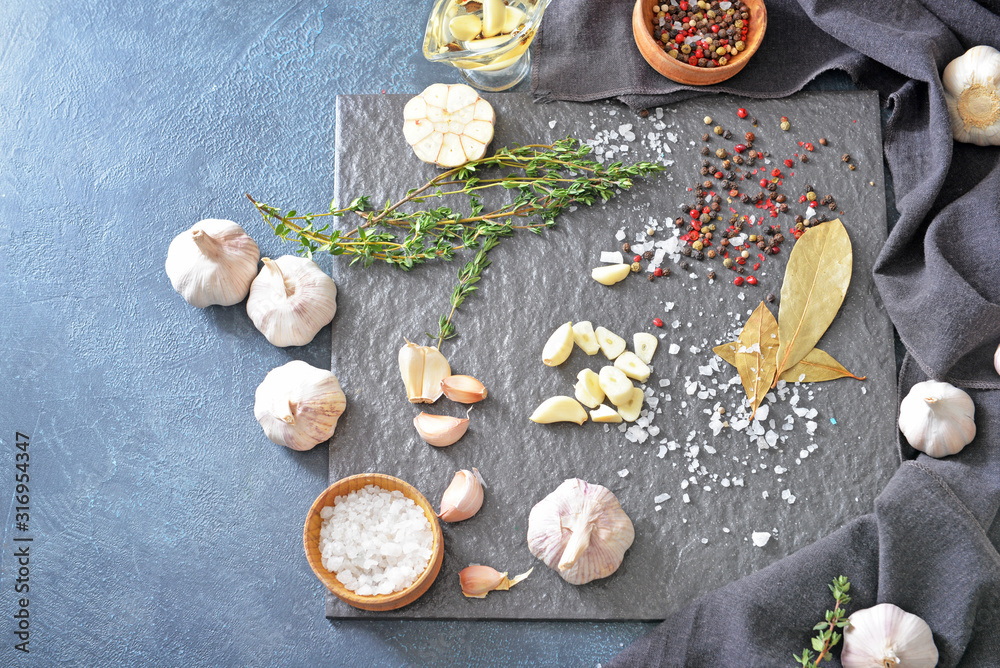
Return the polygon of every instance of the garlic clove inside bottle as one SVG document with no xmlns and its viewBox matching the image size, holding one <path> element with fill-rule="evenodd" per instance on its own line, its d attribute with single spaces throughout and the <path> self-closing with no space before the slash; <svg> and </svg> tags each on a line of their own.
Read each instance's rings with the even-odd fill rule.
<svg viewBox="0 0 1000 668">
<path fill-rule="evenodd" d="M 622 563 L 625 551 L 631 546 L 635 535 L 633 524 L 612 492 L 601 485 L 591 484 L 579 479 L 569 479 L 533 507 L 529 515 L 527 538 L 530 551 L 569 583 L 579 585 L 613 574 Z"/>
<path fill-rule="evenodd" d="M 942 82 L 954 138 L 958 141 L 983 146 L 1000 144 L 1000 52 L 989 46 L 981 45 L 970 48 L 966 53 L 952 61 L 946 66 L 942 75 Z"/>
<path fill-rule="evenodd" d="M 263 258 L 264 266 L 251 286 L 247 306 L 247 311 L 256 328 L 274 345 L 280 347 L 307 345 L 323 327 L 331 322 L 337 310 L 336 300 L 337 290 L 334 281 L 311 259 L 287 255 L 275 259 Z"/>
<path fill-rule="evenodd" d="M 254 414 L 269 439 L 275 443 L 296 450 L 309 450 L 318 444 L 331 438 L 334 433 L 340 416 L 346 408 L 346 398 L 336 377 L 329 371 L 314 367 L 297 359 L 269 372 L 257 389 L 255 395 Z"/>
<path fill-rule="evenodd" d="M 168 248 L 165 269 L 173 287 L 188 303 L 200 308 L 215 305 L 229 306 L 240 302 L 246 297 L 257 270 L 259 255 L 258 246 L 242 227 L 232 221 L 217 219 L 204 219 L 175 237 Z"/>
<path fill-rule="evenodd" d="M 936 458 L 956 454 L 974 439 L 976 432 L 974 417 L 975 407 L 971 397 L 962 390 L 947 383 L 935 381 L 926 381 L 914 385 L 900 404 L 898 425 L 910 445 L 916 449 Z"/>
<path fill-rule="evenodd" d="M 850 615 L 850 626 L 844 631 L 841 661 L 844 668 L 881 668 L 897 666 L 901 668 L 932 668 L 937 665 L 938 653 L 929 625 L 922 619 L 892 604 L 884 603 L 870 608 L 857 611 Z"/>
</svg>

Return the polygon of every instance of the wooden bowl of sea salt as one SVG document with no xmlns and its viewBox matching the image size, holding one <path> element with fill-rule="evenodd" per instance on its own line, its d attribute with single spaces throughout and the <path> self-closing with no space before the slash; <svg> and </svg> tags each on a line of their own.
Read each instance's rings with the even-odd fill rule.
<svg viewBox="0 0 1000 668">
<path fill-rule="evenodd" d="M 318 496 L 308 512 L 303 534 L 305 553 L 314 573 L 334 595 L 353 607 L 374 611 L 394 610 L 413 602 L 427 591 L 438 575 L 443 561 L 443 537 L 439 521 L 432 506 L 416 488 L 402 480 L 385 474 L 365 473 L 338 480 Z M 399 541 L 387 538 L 389 534 L 377 528 L 381 520 L 391 527 Z M 414 507 L 403 499 L 412 501 L 429 523 L 429 538 Z M 412 579 L 417 571 L 415 579 L 401 589 L 389 591 Z M 367 576 L 371 582 L 362 579 Z"/>
</svg>

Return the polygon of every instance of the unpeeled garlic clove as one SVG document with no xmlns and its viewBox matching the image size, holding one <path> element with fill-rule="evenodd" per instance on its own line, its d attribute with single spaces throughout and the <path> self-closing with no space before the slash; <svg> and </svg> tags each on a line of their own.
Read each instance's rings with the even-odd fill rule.
<svg viewBox="0 0 1000 668">
<path fill-rule="evenodd" d="M 551 397 L 538 406 L 528 420 L 541 424 L 548 424 L 558 422 L 574 422 L 581 425 L 587 420 L 587 413 L 585 408 L 573 398 L 562 395 Z"/>
<path fill-rule="evenodd" d="M 398 362 L 408 399 L 412 403 L 433 403 L 443 394 L 442 381 L 452 374 L 447 360 L 437 348 L 420 346 L 407 341 L 398 353 Z"/>
<path fill-rule="evenodd" d="M 336 377 L 330 371 L 319 369 L 297 359 L 269 372 L 256 390 L 254 414 L 268 438 L 275 443 L 297 450 L 307 450 L 332 437 L 339 418 L 346 406 L 346 398 Z"/>
<path fill-rule="evenodd" d="M 274 345 L 280 347 L 307 345 L 323 327 L 331 322 L 337 311 L 337 290 L 334 281 L 312 260 L 296 256 L 286 255 L 275 259 L 263 258 L 264 267 L 252 283 L 247 303 L 247 312 L 257 329 Z"/>
<path fill-rule="evenodd" d="M 414 426 L 421 437 L 429 444 L 436 447 L 445 447 L 453 444 L 462 438 L 467 431 L 470 421 L 466 418 L 458 418 L 447 416 L 435 415 L 422 412 L 413 419 Z"/>
<path fill-rule="evenodd" d="M 447 522 L 455 522 L 467 519 L 475 515 L 481 509 L 484 499 L 484 487 L 478 470 L 473 467 L 472 471 L 461 470 L 457 472 L 442 497 L 438 517 Z"/>
<path fill-rule="evenodd" d="M 170 244 L 164 268 L 173 287 L 189 304 L 201 308 L 211 305 L 233 305 L 245 299 L 256 274 L 259 257 L 259 247 L 246 233 L 242 227 L 232 221 L 216 219 L 206 219 L 198 222 L 188 230 L 176 236 Z"/>
<path fill-rule="evenodd" d="M 527 578 L 534 568 L 511 579 L 507 578 L 508 572 L 501 573 L 491 567 L 479 565 L 471 565 L 459 572 L 461 588 L 464 596 L 472 598 L 485 598 L 490 591 L 507 591 L 511 587 Z"/>
<path fill-rule="evenodd" d="M 479 381 L 473 377 L 466 375 L 453 375 L 445 378 L 441 384 L 441 388 L 445 396 L 452 401 L 465 404 L 470 404 L 478 402 L 486 398 L 487 391 L 484 385 Z"/>
</svg>

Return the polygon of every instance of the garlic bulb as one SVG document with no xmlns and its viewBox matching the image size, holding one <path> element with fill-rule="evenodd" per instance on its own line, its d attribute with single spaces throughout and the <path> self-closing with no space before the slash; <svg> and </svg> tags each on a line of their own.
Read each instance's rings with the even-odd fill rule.
<svg viewBox="0 0 1000 668">
<path fill-rule="evenodd" d="M 334 281 L 311 259 L 286 255 L 275 259 L 263 258 L 264 266 L 251 286 L 247 306 L 247 312 L 257 329 L 273 344 L 279 347 L 307 345 L 323 327 L 332 321 L 337 309 L 336 301 L 337 291 Z"/>
<path fill-rule="evenodd" d="M 980 145 L 1000 145 L 1000 52 L 990 46 L 980 45 L 970 49 L 964 54 L 949 63 L 941 76 L 954 138 L 958 141 Z"/>
<path fill-rule="evenodd" d="M 467 519 L 474 515 L 481 509 L 484 498 L 484 485 L 477 469 L 473 468 L 472 471 L 462 470 L 457 472 L 449 486 L 444 493 L 441 502 L 441 510 L 437 517 L 447 522 L 455 522 Z"/>
<path fill-rule="evenodd" d="M 403 110 L 404 119 L 403 132 L 407 142 L 422 161 L 448 168 L 459 166 L 482 157 L 494 134 L 495 115 L 491 105 L 472 88 L 464 84 L 433 84 L 416 97 L 408 101 Z"/>
<path fill-rule="evenodd" d="M 533 568 L 528 571 L 510 579 L 507 572 L 502 573 L 488 566 L 476 565 L 471 565 L 459 572 L 460 582 L 463 595 L 469 598 L 485 598 L 490 591 L 507 591 L 511 587 L 527 578 L 532 572 Z"/>
<path fill-rule="evenodd" d="M 998 374 L 1000 374 L 1000 345 L 998 345 L 997 349 L 994 355 L 994 367 Z"/>
<path fill-rule="evenodd" d="M 907 612 L 892 604 L 883 603 L 867 609 L 857 611 L 850 615 L 850 625 L 843 634 L 843 648 L 840 661 L 845 668 L 933 668 L 938 662 L 938 651 L 934 643 L 930 626 L 919 617 Z"/>
<path fill-rule="evenodd" d="M 621 564 L 624 554 L 634 540 L 634 526 L 613 493 L 605 487 L 576 479 L 568 479 L 554 491 L 535 505 L 529 513 L 527 538 L 530 551 L 569 583 L 578 585 L 611 575 Z"/>
<path fill-rule="evenodd" d="M 227 306 L 240 302 L 247 294 L 257 270 L 259 251 L 257 244 L 246 233 L 242 227 L 232 221 L 217 219 L 206 219 L 198 222 L 188 230 L 176 236 L 170 244 L 165 265 L 166 272 L 174 289 L 189 303 L 200 308 L 215 304 Z"/>
<path fill-rule="evenodd" d="M 899 427 L 911 446 L 933 457 L 938 458 L 958 453 L 975 438 L 976 428 L 974 420 L 975 406 L 967 393 L 947 383 L 935 381 L 926 381 L 914 385 L 900 404 Z"/>
<path fill-rule="evenodd" d="M 330 372 L 296 360 L 270 371 L 256 390 L 254 414 L 269 439 L 275 443 L 297 450 L 308 450 L 333 436 L 339 417 L 346 408 L 346 398 L 336 377 Z"/>
</svg>

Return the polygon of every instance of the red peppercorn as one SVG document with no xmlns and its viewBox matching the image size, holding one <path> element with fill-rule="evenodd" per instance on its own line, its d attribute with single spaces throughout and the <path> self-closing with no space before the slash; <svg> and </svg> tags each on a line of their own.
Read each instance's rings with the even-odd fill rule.
<svg viewBox="0 0 1000 668">
<path fill-rule="evenodd" d="M 740 257 L 738 258 L 737 258 L 736 262 L 741 265 L 745 265 L 746 261 L 746 258 Z"/>
<path fill-rule="evenodd" d="M 709 206 L 705 206 L 704 208 L 703 206 L 702 213 L 710 214 L 711 210 Z"/>
<path fill-rule="evenodd" d="M 767 186 L 768 182 L 766 178 L 762 178 L 760 181 L 760 185 L 763 189 L 764 188 Z"/>
<path fill-rule="evenodd" d="M 695 51 L 695 56 L 698 58 L 702 58 L 704 57 L 704 53 L 703 49 L 699 48 Z"/>
<path fill-rule="evenodd" d="M 737 110 L 737 114 L 740 119 L 745 118 L 749 115 L 748 114 L 747 110 L 744 108 L 740 108 Z"/>
<path fill-rule="evenodd" d="M 742 286 L 744 282 L 744 281 L 743 277 L 739 276 L 738 276 L 733 280 L 734 285 L 738 286 Z"/>
<path fill-rule="evenodd" d="M 753 270 L 755 271 L 759 269 L 760 267 L 760 263 L 758 262 L 753 265 Z"/>
<path fill-rule="evenodd" d="M 813 144 L 809 143 L 806 143 L 805 146 L 806 150 L 810 151 L 814 151 L 814 147 Z"/>
<path fill-rule="evenodd" d="M 780 250 L 780 248 L 776 243 L 775 245 L 771 247 L 771 250 L 772 254 L 778 254 Z"/>
<path fill-rule="evenodd" d="M 723 177 L 723 173 L 721 171 L 717 171 L 714 175 L 714 176 L 716 179 L 720 179 Z"/>
<path fill-rule="evenodd" d="M 689 215 L 693 218 L 698 218 L 699 214 L 698 210 L 693 208 L 689 211 Z M 803 195 L 801 201 L 804 201 L 805 197 Z"/>
<path fill-rule="evenodd" d="M 729 191 L 729 196 L 734 198 L 738 196 L 739 194 L 738 190 L 737 189 L 733 189 Z"/>
<path fill-rule="evenodd" d="M 689 64 L 696 67 L 699 59 L 695 56 L 691 55 L 688 60 Z"/>
<path fill-rule="evenodd" d="M 642 256 L 640 255 L 635 255 L 633 259 L 633 262 L 637 263 L 641 261 L 642 260 Z"/>
<path fill-rule="evenodd" d="M 807 199 L 808 198 L 804 195 L 801 195 L 799 199 L 800 204 L 801 203 L 806 201 Z"/>
<path fill-rule="evenodd" d="M 784 159 L 784 163 L 786 167 L 791 168 L 794 164 L 793 160 L 789 159 Z"/>
<path fill-rule="evenodd" d="M 654 276 L 658 277 L 662 277 L 663 275 L 663 269 L 659 267 L 657 267 L 654 271 Z"/>
<path fill-rule="evenodd" d="M 816 201 L 812 201 L 809 203 L 809 207 L 812 208 L 816 208 L 817 204 L 817 202 Z"/>
<path fill-rule="evenodd" d="M 681 0 L 679 3 L 679 8 L 683 11 L 687 11 L 689 8 L 689 3 L 685 0 Z"/>
<path fill-rule="evenodd" d="M 738 153 L 743 153 L 748 148 L 743 144 L 737 144 L 734 146 L 734 150 Z"/>
<path fill-rule="evenodd" d="M 789 119 L 785 116 L 782 116 L 780 119 L 781 122 L 787 122 L 788 120 Z"/>
<path fill-rule="evenodd" d="M 663 321 L 659 318 L 654 318 L 653 320 L 653 324 L 657 327 L 662 328 L 664 325 Z"/>
<path fill-rule="evenodd" d="M 675 37 L 675 42 L 679 44 L 684 42 L 684 40 L 686 36 L 683 31 Z"/>
<path fill-rule="evenodd" d="M 746 279 L 746 283 L 750 285 L 757 285 L 757 278 L 754 276 L 748 276 Z"/>
<path fill-rule="evenodd" d="M 781 176 L 781 172 L 778 168 L 774 168 L 771 172 L 772 177 L 779 177 Z"/>
</svg>

